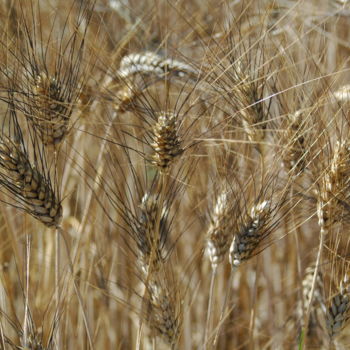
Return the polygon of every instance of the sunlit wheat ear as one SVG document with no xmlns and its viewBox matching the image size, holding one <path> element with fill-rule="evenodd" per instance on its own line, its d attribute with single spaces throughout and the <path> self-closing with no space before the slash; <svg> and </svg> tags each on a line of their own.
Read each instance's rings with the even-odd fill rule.
<svg viewBox="0 0 350 350">
<path fill-rule="evenodd" d="M 177 344 L 180 334 L 182 308 L 181 301 L 176 290 L 177 286 L 169 286 L 169 279 L 161 279 L 157 278 L 150 282 L 147 288 L 146 305 L 145 303 L 146 311 L 146 318 L 149 328 L 153 331 L 167 343 L 172 346 Z"/>
<path fill-rule="evenodd" d="M 229 249 L 231 243 L 232 237 L 232 214 L 230 211 L 230 207 L 228 203 L 228 195 L 226 192 L 222 192 L 217 198 L 213 211 L 210 224 L 207 235 L 207 245 L 206 249 L 213 268 L 216 268 L 218 264 L 222 262 L 225 256 Z"/>
<path fill-rule="evenodd" d="M 304 133 L 303 126 L 303 115 L 302 111 L 298 111 L 293 114 L 286 116 L 287 122 L 286 128 L 284 131 L 281 140 L 283 146 L 287 146 L 283 153 L 283 165 L 288 172 L 291 171 L 295 174 L 299 174 L 304 171 L 307 164 L 306 159 L 307 148 L 305 138 L 308 136 Z"/>
<path fill-rule="evenodd" d="M 0 139 L 0 183 L 7 191 L 9 195 L 18 202 L 20 207 L 27 211 L 34 217 L 49 227 L 57 227 L 60 223 L 62 215 L 62 209 L 61 204 L 54 191 L 49 180 L 36 169 L 30 162 L 27 154 L 24 149 L 5 136 Z"/>
<path fill-rule="evenodd" d="M 67 133 L 70 111 L 70 107 L 65 102 L 61 87 L 58 81 L 53 77 L 48 76 L 44 71 L 36 77 L 33 90 L 34 94 L 34 103 L 36 112 L 36 115 L 30 116 L 30 118 L 34 126 L 39 132 L 42 140 L 44 144 L 59 144 Z"/>
<path fill-rule="evenodd" d="M 167 221 L 167 208 L 163 206 L 159 223 L 157 221 L 157 217 L 159 210 L 159 198 L 153 194 L 146 193 L 142 199 L 136 233 L 137 235 L 136 240 L 138 248 L 140 254 L 139 261 L 142 270 L 146 275 L 151 265 L 153 271 L 158 271 L 163 262 L 165 257 L 165 246 L 169 233 L 169 227 Z M 157 223 L 159 226 L 159 231 L 157 228 Z"/>
<path fill-rule="evenodd" d="M 130 79 L 133 75 L 138 74 L 145 75 L 150 74 L 154 74 L 158 76 L 162 76 L 167 73 L 169 73 L 181 77 L 187 75 L 196 77 L 198 73 L 196 70 L 189 65 L 174 59 L 162 57 L 162 56 L 152 52 L 146 52 L 142 53 L 132 54 L 123 57 L 121 61 L 119 70 L 117 75 L 124 80 L 126 79 Z"/>
<path fill-rule="evenodd" d="M 230 248 L 230 262 L 233 267 L 238 267 L 243 262 L 251 258 L 261 242 L 266 236 L 266 229 L 272 215 L 271 208 L 271 201 L 266 200 L 258 203 L 252 206 L 249 213 L 247 213 L 243 219 L 242 223 L 239 227 L 237 232 L 234 235 Z"/>
<path fill-rule="evenodd" d="M 175 158 L 179 156 L 184 151 L 181 147 L 181 140 L 178 134 L 178 125 L 177 116 L 172 113 L 168 113 L 164 112 L 158 114 L 156 123 L 153 128 L 152 135 L 152 140 L 151 145 L 153 152 L 151 160 L 152 164 L 159 168 L 162 172 L 166 172 L 169 168 L 170 164 L 174 162 Z"/>
</svg>

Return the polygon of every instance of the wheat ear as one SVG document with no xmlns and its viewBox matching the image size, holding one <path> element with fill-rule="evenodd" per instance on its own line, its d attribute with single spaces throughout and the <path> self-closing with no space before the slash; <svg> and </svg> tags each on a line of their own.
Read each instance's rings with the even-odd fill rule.
<svg viewBox="0 0 350 350">
<path fill-rule="evenodd" d="M 262 240 L 265 236 L 264 232 L 271 215 L 271 201 L 264 200 L 251 207 L 250 213 L 246 217 L 238 232 L 234 236 L 230 248 L 230 262 L 233 267 L 238 267 L 242 262 L 251 258 Z"/>
<path fill-rule="evenodd" d="M 331 298 L 330 304 L 326 312 L 326 325 L 329 336 L 331 340 L 338 336 L 348 323 L 348 321 L 350 318 L 350 296 L 348 288 L 340 288 L 339 292 Z"/>
<path fill-rule="evenodd" d="M 178 156 L 184 151 L 181 147 L 181 142 L 180 137 L 178 134 L 178 128 L 177 117 L 172 113 L 159 113 L 157 117 L 157 121 L 153 128 L 151 146 L 153 150 L 152 158 L 151 162 L 163 172 L 166 172 L 171 164 L 177 156 Z"/>
<path fill-rule="evenodd" d="M 71 107 L 65 100 L 61 85 L 57 79 L 48 75 L 47 73 L 42 72 L 35 78 L 33 90 L 33 115 L 28 115 L 35 128 L 39 131 L 43 144 L 56 144 L 60 143 L 67 133 L 71 111 Z"/>
<path fill-rule="evenodd" d="M 19 144 L 14 142 L 9 137 L 3 137 L 0 141 L 0 165 L 1 169 L 0 178 L 0 182 L 7 190 L 10 194 L 16 198 L 31 215 L 49 227 L 58 227 L 62 217 L 62 209 L 61 204 L 54 191 L 49 180 L 34 166 L 29 161 L 27 153 L 21 148 Z"/>
<path fill-rule="evenodd" d="M 212 266 L 212 274 L 211 278 L 208 303 L 206 329 L 204 339 L 204 346 L 208 347 L 208 338 L 210 326 L 210 318 L 212 307 L 213 292 L 218 264 L 222 262 L 230 246 L 232 234 L 232 227 L 230 217 L 230 209 L 228 203 L 228 195 L 226 191 L 223 191 L 217 198 L 213 211 L 210 224 L 207 235 L 207 245 L 206 249 Z"/>
<path fill-rule="evenodd" d="M 180 61 L 170 58 L 165 58 L 153 52 L 149 52 L 132 54 L 123 57 L 120 64 L 120 67 L 117 74 L 120 78 L 125 79 L 130 79 L 130 77 L 136 74 L 154 74 L 160 76 L 162 76 L 167 73 L 171 73 L 176 75 L 180 77 L 187 75 L 195 77 L 198 75 L 197 71 L 189 65 Z"/>
</svg>

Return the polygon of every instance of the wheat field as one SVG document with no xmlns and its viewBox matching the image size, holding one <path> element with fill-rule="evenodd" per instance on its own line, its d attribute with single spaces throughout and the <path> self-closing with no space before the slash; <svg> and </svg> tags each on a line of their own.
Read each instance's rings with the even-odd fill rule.
<svg viewBox="0 0 350 350">
<path fill-rule="evenodd" d="M 34 350 L 75 349 L 175 350 L 292 349 L 350 349 L 350 4 L 349 0 L 41 0 L 0 0 L 0 349 Z"/>
</svg>

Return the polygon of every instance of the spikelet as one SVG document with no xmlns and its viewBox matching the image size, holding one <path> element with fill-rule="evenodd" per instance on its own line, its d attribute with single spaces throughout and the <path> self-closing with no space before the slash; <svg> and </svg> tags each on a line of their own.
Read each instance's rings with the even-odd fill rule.
<svg viewBox="0 0 350 350">
<path fill-rule="evenodd" d="M 137 236 L 136 241 L 140 255 L 139 261 L 142 271 L 147 275 L 148 267 L 152 265 L 152 270 L 158 270 L 161 264 L 164 260 L 164 248 L 167 237 L 168 237 L 169 229 L 167 221 L 167 208 L 163 206 L 159 223 L 159 237 L 155 237 L 157 221 L 157 217 L 159 208 L 159 200 L 157 196 L 153 194 L 146 193 L 143 197 L 140 207 L 140 213 L 136 231 Z M 153 256 L 151 255 L 153 250 Z M 151 257 L 153 261 L 150 261 Z"/>
<path fill-rule="evenodd" d="M 214 208 L 207 236 L 207 252 L 213 268 L 216 268 L 217 265 L 221 263 L 225 256 L 229 248 L 231 243 L 232 227 L 230 220 L 231 215 L 227 201 L 228 201 L 227 194 L 226 192 L 222 192 L 218 197 Z"/>
<path fill-rule="evenodd" d="M 56 197 L 56 195 L 52 188 L 51 183 L 35 167 L 31 165 L 25 150 L 21 150 L 20 146 L 5 136 L 0 141 L 0 183 L 9 193 L 12 196 L 23 205 L 24 209 L 30 213 L 34 217 L 49 227 L 57 227 L 60 223 L 62 215 L 62 208 L 60 202 Z"/>
<path fill-rule="evenodd" d="M 287 149 L 283 154 L 283 165 L 287 171 L 293 171 L 296 175 L 304 171 L 306 166 L 306 161 L 305 156 L 307 151 L 307 147 L 305 147 L 305 137 L 303 133 L 302 126 L 303 121 L 302 118 L 303 115 L 301 110 L 287 116 L 287 127 L 283 134 L 282 139 L 282 145 L 287 145 Z"/>
<path fill-rule="evenodd" d="M 240 225 L 239 231 L 235 234 L 230 247 L 230 262 L 233 267 L 238 267 L 242 262 L 251 258 L 262 240 L 265 236 L 265 230 L 271 215 L 271 202 L 266 200 L 258 203 L 252 207 L 249 213 L 244 220 L 242 225 Z"/>
<path fill-rule="evenodd" d="M 159 168 L 162 171 L 166 172 L 168 168 L 175 158 L 180 155 L 184 151 L 181 147 L 181 142 L 180 138 L 178 134 L 178 129 L 177 116 L 172 113 L 158 113 L 157 121 L 153 129 L 152 139 L 151 146 L 154 152 L 151 159 L 152 164 Z"/>
<path fill-rule="evenodd" d="M 36 77 L 33 89 L 34 97 L 34 101 L 32 114 L 30 118 L 34 126 L 39 131 L 43 144 L 59 144 L 67 133 L 69 118 L 71 113 L 69 105 L 66 104 L 63 96 L 59 82 L 54 78 L 49 76 L 44 72 L 42 72 Z"/>
<path fill-rule="evenodd" d="M 171 58 L 165 58 L 155 53 L 149 51 L 144 53 L 138 54 L 131 54 L 123 57 L 121 61 L 119 70 L 118 71 L 118 76 L 122 79 L 130 78 L 132 76 L 136 74 L 154 74 L 158 76 L 162 76 L 167 73 L 171 73 L 177 76 L 182 77 L 186 75 L 190 75 L 196 76 L 198 72 L 189 65 L 173 59 Z"/>
</svg>

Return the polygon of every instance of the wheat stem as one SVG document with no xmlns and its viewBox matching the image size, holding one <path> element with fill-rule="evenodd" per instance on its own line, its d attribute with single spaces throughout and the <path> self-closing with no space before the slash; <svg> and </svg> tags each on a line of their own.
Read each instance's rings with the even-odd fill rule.
<svg viewBox="0 0 350 350">
<path fill-rule="evenodd" d="M 79 304 L 81 309 L 86 332 L 91 350 L 95 349 L 94 348 L 91 332 L 91 328 L 89 324 L 85 308 L 83 303 L 83 299 L 80 292 L 76 282 L 73 265 L 69 250 L 68 243 L 63 233 L 62 229 L 58 228 L 59 232 L 62 236 L 68 260 L 68 265 L 72 276 L 73 282 L 73 286 L 78 299 Z"/>
<path fill-rule="evenodd" d="M 309 320 L 310 316 L 312 303 L 315 290 L 316 286 L 316 283 L 321 261 L 324 242 L 327 231 L 324 221 L 323 202 L 319 200 L 318 204 L 318 208 L 317 212 L 319 220 L 320 232 L 319 246 L 315 266 L 315 270 L 313 276 L 312 285 L 310 293 L 310 300 L 306 310 L 304 327 L 302 333 L 302 338 L 300 348 L 302 350 L 304 346 L 308 331 Z"/>
<path fill-rule="evenodd" d="M 204 339 L 204 349 L 208 349 L 209 343 L 208 345 L 208 340 L 210 329 L 211 312 L 212 312 L 214 288 L 216 275 L 217 271 L 217 267 L 215 264 L 212 269 L 210 285 L 208 302 L 207 315 L 205 332 Z"/>
<path fill-rule="evenodd" d="M 30 255 L 31 239 L 30 234 L 26 234 L 26 268 L 25 272 L 26 280 L 25 304 L 24 322 L 23 327 L 23 342 L 24 346 L 27 346 L 29 342 L 28 341 L 28 333 L 29 335 L 28 328 L 29 307 L 29 274 L 30 268 L 29 270 L 30 264 Z"/>
<path fill-rule="evenodd" d="M 222 326 L 224 321 L 224 317 L 226 310 L 227 305 L 230 298 L 232 282 L 233 281 L 234 273 L 237 269 L 238 268 L 231 268 L 230 271 L 230 276 L 229 276 L 227 292 L 225 294 L 225 298 L 223 303 L 221 312 L 219 322 L 218 328 L 215 336 L 213 344 L 213 348 L 216 349 L 217 344 L 221 329 Z"/>
</svg>

